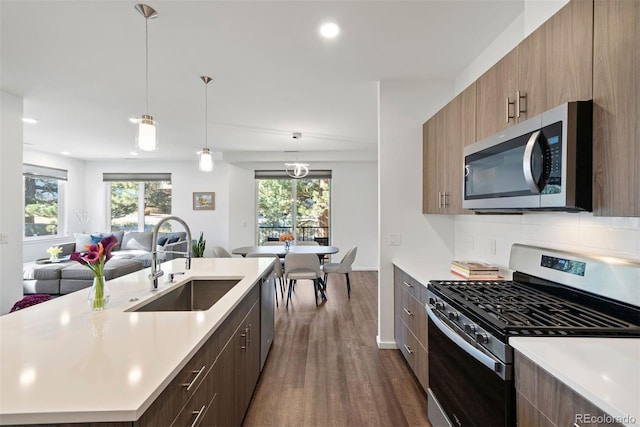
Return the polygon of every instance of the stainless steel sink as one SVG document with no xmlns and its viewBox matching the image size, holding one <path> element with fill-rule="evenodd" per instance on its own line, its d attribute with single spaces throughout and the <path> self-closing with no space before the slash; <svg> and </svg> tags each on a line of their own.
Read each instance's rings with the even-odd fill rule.
<svg viewBox="0 0 640 427">
<path fill-rule="evenodd" d="M 171 311 L 201 311 L 209 309 L 241 280 L 231 279 L 233 280 L 192 280 L 149 302 L 139 307 L 128 310 L 128 311 L 139 312 Z"/>
</svg>

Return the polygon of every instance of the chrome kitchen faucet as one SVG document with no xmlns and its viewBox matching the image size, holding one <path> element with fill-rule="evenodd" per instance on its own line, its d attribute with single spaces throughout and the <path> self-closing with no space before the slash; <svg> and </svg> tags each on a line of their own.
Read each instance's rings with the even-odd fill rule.
<svg viewBox="0 0 640 427">
<path fill-rule="evenodd" d="M 161 219 L 154 228 L 152 236 L 152 244 L 153 246 L 151 256 L 152 256 L 151 263 L 151 271 L 149 278 L 152 282 L 152 290 L 157 290 L 158 286 L 158 278 L 162 276 L 164 272 L 158 268 L 157 252 L 158 254 L 157 245 L 157 239 L 159 230 L 162 224 L 171 220 L 174 220 L 182 225 L 186 232 L 187 236 L 187 252 L 171 251 L 163 251 L 161 252 L 186 255 L 185 267 L 188 271 L 191 267 L 192 250 L 191 239 L 191 234 L 190 229 L 184 220 L 176 216 L 169 216 Z"/>
</svg>

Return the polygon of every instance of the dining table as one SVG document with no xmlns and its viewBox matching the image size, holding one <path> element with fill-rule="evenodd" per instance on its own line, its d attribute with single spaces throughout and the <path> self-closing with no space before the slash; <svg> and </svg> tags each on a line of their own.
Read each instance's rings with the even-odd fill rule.
<svg viewBox="0 0 640 427">
<path fill-rule="evenodd" d="M 249 246 L 241 247 L 232 250 L 232 253 L 240 255 L 244 257 L 249 253 L 270 254 L 277 255 L 280 257 L 285 257 L 287 253 L 304 254 L 316 254 L 321 258 L 327 255 L 334 254 L 339 252 L 339 248 L 334 246 L 308 245 L 291 245 L 288 250 L 283 243 L 282 245 Z"/>
</svg>

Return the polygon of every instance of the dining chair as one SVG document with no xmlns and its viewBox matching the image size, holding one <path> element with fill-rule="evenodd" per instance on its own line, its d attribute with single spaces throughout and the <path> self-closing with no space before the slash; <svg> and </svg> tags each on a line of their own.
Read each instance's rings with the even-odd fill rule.
<svg viewBox="0 0 640 427">
<path fill-rule="evenodd" d="M 298 241 L 297 240 L 296 245 L 301 246 L 319 246 L 319 243 L 315 241 Z"/>
<path fill-rule="evenodd" d="M 246 255 L 247 258 L 275 258 L 276 262 L 274 264 L 274 274 L 278 281 L 280 285 L 281 299 L 284 299 L 284 273 L 282 265 L 280 259 L 277 255 L 273 254 L 259 253 L 251 252 Z M 274 286 L 276 293 L 276 304 L 278 307 L 277 287 L 276 283 L 274 281 Z"/>
<path fill-rule="evenodd" d="M 231 258 L 232 256 L 227 250 L 220 246 L 213 246 L 212 251 L 213 249 L 213 257 L 216 258 Z"/>
<path fill-rule="evenodd" d="M 280 246 L 284 245 L 284 242 L 278 241 L 265 241 L 263 244 L 263 246 Z"/>
<path fill-rule="evenodd" d="M 288 253 L 285 257 L 285 280 L 288 284 L 288 294 L 286 304 L 287 308 L 290 299 L 293 287 L 298 280 L 312 280 L 314 285 L 314 292 L 316 307 L 318 304 L 318 293 L 320 293 L 323 300 L 327 299 L 324 289 L 324 284 L 322 278 L 322 273 L 318 257 L 314 254 L 304 254 Z"/>
<path fill-rule="evenodd" d="M 326 263 L 322 265 L 322 269 L 324 274 L 324 282 L 326 287 L 328 273 L 338 273 L 346 275 L 346 282 L 347 286 L 348 296 L 350 299 L 350 292 L 351 290 L 349 273 L 350 274 L 352 270 L 352 265 L 355 259 L 357 251 L 357 245 L 348 250 L 342 259 L 339 263 Z"/>
</svg>

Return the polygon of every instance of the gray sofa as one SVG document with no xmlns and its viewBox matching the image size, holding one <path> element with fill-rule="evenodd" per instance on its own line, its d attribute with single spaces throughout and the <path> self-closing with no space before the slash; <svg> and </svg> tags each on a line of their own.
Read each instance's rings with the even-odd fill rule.
<svg viewBox="0 0 640 427">
<path fill-rule="evenodd" d="M 117 238 L 119 243 L 113 248 L 112 257 L 105 265 L 104 273 L 107 281 L 151 266 L 152 232 L 147 232 L 124 232 L 81 234 L 76 235 L 76 241 L 60 245 L 63 250 L 61 257 L 65 257 L 76 251 L 84 251 L 86 246 L 111 234 Z M 93 271 L 77 262 L 63 262 L 51 264 L 43 264 L 36 262 L 24 263 L 23 270 L 23 294 L 45 293 L 55 295 L 67 294 L 92 285 L 93 281 Z M 188 245 L 185 232 L 158 233 L 158 241 L 156 247 L 158 254 L 158 260 L 161 262 L 182 256 L 171 252 L 186 252 Z"/>
</svg>

